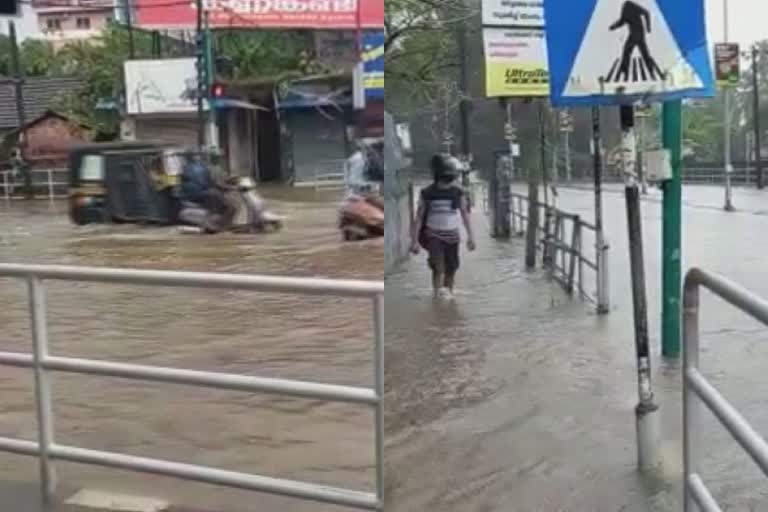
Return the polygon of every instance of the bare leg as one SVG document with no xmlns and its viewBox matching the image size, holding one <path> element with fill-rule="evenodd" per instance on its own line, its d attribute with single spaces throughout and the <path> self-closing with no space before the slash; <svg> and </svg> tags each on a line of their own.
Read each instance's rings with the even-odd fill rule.
<svg viewBox="0 0 768 512">
<path fill-rule="evenodd" d="M 455 273 L 447 273 L 445 274 L 444 283 L 446 288 L 452 293 L 453 293 L 454 289 L 455 277 Z"/>
<path fill-rule="evenodd" d="M 437 298 L 440 290 L 443 286 L 445 279 L 445 275 L 441 271 L 437 270 L 432 270 L 432 277 L 433 293 L 435 298 Z"/>
</svg>

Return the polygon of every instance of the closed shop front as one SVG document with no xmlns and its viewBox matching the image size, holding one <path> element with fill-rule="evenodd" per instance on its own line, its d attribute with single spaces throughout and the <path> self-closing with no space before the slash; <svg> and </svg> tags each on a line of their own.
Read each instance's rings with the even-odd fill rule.
<svg viewBox="0 0 768 512">
<path fill-rule="evenodd" d="M 323 174 L 343 173 L 344 162 L 348 155 L 350 147 L 346 135 L 347 126 L 346 119 L 346 113 L 333 111 L 331 116 L 322 115 L 315 107 L 310 109 L 292 109 L 284 112 L 284 121 L 287 126 L 292 156 L 294 181 L 298 183 L 315 181 L 316 176 Z"/>
<path fill-rule="evenodd" d="M 197 117 L 179 117 L 169 118 L 135 118 L 135 140 L 176 144 L 193 147 L 197 145 L 198 132 Z"/>
</svg>

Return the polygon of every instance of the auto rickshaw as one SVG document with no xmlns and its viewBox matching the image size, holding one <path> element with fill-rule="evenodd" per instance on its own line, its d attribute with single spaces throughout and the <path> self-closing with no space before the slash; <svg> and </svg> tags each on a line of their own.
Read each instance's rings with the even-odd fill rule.
<svg viewBox="0 0 768 512">
<path fill-rule="evenodd" d="M 177 146 L 137 142 L 122 142 L 84 145 L 76 148 L 70 153 L 70 182 L 69 205 L 70 218 L 75 224 L 82 225 L 92 223 L 140 223 L 170 225 L 178 223 L 180 201 L 177 191 L 184 162 L 193 152 Z"/>
</svg>

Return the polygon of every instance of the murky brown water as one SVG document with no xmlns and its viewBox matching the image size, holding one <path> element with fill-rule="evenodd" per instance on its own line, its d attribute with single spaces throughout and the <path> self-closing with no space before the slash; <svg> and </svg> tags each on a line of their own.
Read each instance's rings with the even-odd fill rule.
<svg viewBox="0 0 768 512">
<path fill-rule="evenodd" d="M 605 227 L 611 246 L 610 261 L 613 311 L 605 317 L 596 316 L 590 303 L 570 299 L 540 271 L 528 272 L 524 267 L 524 240 L 496 241 L 488 237 L 487 220 L 479 212 L 474 218 L 479 248 L 474 254 L 463 253 L 455 302 L 432 302 L 424 256 L 414 258 L 386 281 L 387 425 L 388 512 L 680 512 L 681 506 L 682 442 L 681 374 L 678 366 L 659 357 L 661 208 L 655 191 L 643 204 L 645 254 L 655 391 L 661 408 L 664 467 L 658 475 L 641 476 L 636 469 L 634 409 L 637 399 L 626 225 L 622 188 L 608 187 L 605 197 Z M 733 198 L 739 211 L 729 215 L 722 211 L 722 189 L 687 186 L 684 190 L 684 267 L 698 266 L 722 274 L 768 298 L 768 274 L 763 239 L 767 226 L 764 192 L 737 189 Z M 701 326 L 702 370 L 763 435 L 768 431 L 768 371 L 768 330 L 707 293 L 703 293 Z M 702 415 L 702 476 L 724 510 L 743 512 L 768 510 L 768 481 L 709 413 Z M 587 191 L 560 190 L 558 205 L 592 220 L 593 196 Z"/>
<path fill-rule="evenodd" d="M 66 283 L 49 283 L 49 326 L 52 354 L 366 386 L 372 385 L 372 340 L 368 301 L 286 295 Z M 57 375 L 55 379 L 56 440 L 61 443 L 206 465 L 365 490 L 373 489 L 373 417 L 368 408 L 101 378 Z M 0 210 L 0 261 L 230 272 L 382 280 L 383 253 L 381 240 L 356 244 L 343 244 L 335 228 L 337 194 L 275 190 L 265 192 L 274 210 L 289 217 L 284 232 L 260 236 L 183 236 L 174 229 L 130 226 L 94 226 L 79 228 L 69 225 L 63 205 L 15 203 Z M 213 511 L 279 510 L 289 512 L 340 510 L 297 501 L 82 466 L 60 464 L 62 488 L 97 487 L 166 498 L 175 503 Z M 0 372 L 0 434 L 35 439 L 32 378 L 26 371 L 3 368 Z M 0 350 L 28 351 L 30 346 L 25 284 L 0 280 Z M 37 478 L 35 461 L 0 453 L 0 479 L 28 481 Z"/>
</svg>

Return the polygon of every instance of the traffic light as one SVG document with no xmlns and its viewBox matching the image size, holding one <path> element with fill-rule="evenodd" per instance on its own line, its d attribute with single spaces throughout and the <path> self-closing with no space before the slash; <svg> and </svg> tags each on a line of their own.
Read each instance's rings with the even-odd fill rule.
<svg viewBox="0 0 768 512">
<path fill-rule="evenodd" d="M 211 87 L 210 93 L 210 97 L 214 99 L 223 98 L 225 95 L 225 88 L 223 84 L 216 82 L 214 82 Z"/>
<path fill-rule="evenodd" d="M 0 0 L 0 16 L 16 16 L 20 15 L 20 9 L 18 0 Z"/>
</svg>

